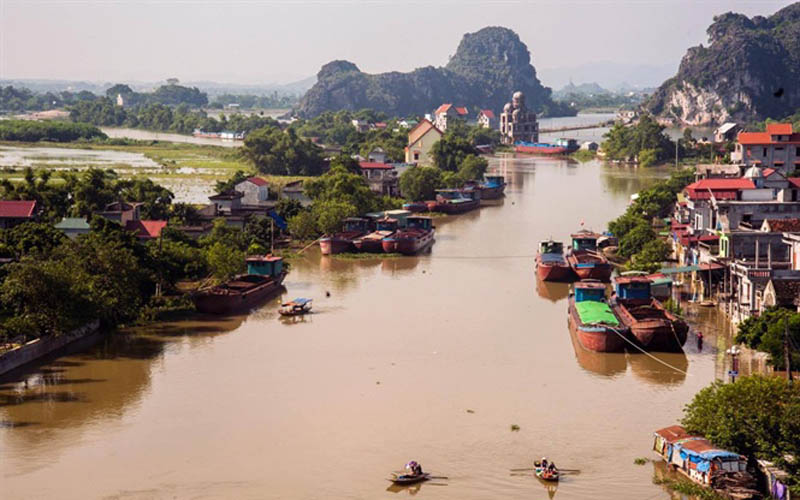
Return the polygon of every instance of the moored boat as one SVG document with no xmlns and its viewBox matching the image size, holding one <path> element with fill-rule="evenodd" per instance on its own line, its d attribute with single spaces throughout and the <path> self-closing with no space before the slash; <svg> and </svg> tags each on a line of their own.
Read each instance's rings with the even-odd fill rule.
<svg viewBox="0 0 800 500">
<path fill-rule="evenodd" d="M 514 148 L 515 152 L 520 153 L 547 155 L 564 155 L 572 153 L 579 149 L 579 145 L 575 139 L 569 139 L 561 138 L 552 143 L 536 143 L 519 141 L 514 144 Z"/>
<path fill-rule="evenodd" d="M 320 250 L 323 255 L 327 255 L 353 251 L 354 249 L 353 240 L 366 234 L 369 230 L 369 220 L 362 218 L 352 217 L 344 220 L 342 231 L 324 237 L 319 240 Z"/>
<path fill-rule="evenodd" d="M 506 185 L 504 177 L 499 175 L 486 175 L 484 182 L 477 185 L 481 192 L 481 199 L 485 200 L 498 199 L 504 196 L 504 192 Z"/>
<path fill-rule="evenodd" d="M 567 254 L 567 261 L 578 279 L 595 279 L 606 282 L 609 281 L 613 269 L 607 258 L 597 250 L 597 241 L 602 235 L 586 230 L 582 230 L 577 233 L 571 235 L 572 240 L 572 244 Z"/>
<path fill-rule="evenodd" d="M 382 247 L 384 252 L 389 253 L 400 253 L 406 255 L 414 255 L 433 244 L 435 231 L 431 217 L 415 216 L 407 217 L 407 227 L 396 231 L 393 235 L 386 237 L 382 240 Z"/>
<path fill-rule="evenodd" d="M 441 212 L 448 214 L 460 214 L 480 207 L 480 192 L 475 189 L 441 189 L 436 191 L 436 206 L 435 210 Z"/>
<path fill-rule="evenodd" d="M 623 352 L 625 345 L 625 341 L 623 337 L 625 333 L 620 321 L 605 300 L 605 285 L 597 281 L 579 281 L 574 284 L 574 292 L 569 296 L 568 318 L 569 327 L 576 336 L 582 347 L 589 350 L 600 352 Z"/>
<path fill-rule="evenodd" d="M 644 349 L 650 351 L 656 351 L 675 352 L 680 351 L 687 338 L 689 328 L 686 322 L 664 308 L 662 304 L 651 295 L 651 280 L 644 276 L 621 276 L 614 279 L 615 290 L 611 302 L 612 307 L 625 328 L 629 330 L 635 342 Z"/>
<path fill-rule="evenodd" d="M 398 228 L 398 220 L 385 217 L 376 222 L 376 230 L 370 233 L 355 239 L 353 242 L 355 249 L 361 252 L 376 253 L 383 252 L 382 240 L 394 234 Z"/>
<path fill-rule="evenodd" d="M 282 283 L 287 273 L 283 266 L 283 258 L 268 255 L 266 256 L 252 256 L 247 258 L 247 274 L 239 275 L 221 284 L 195 293 L 192 297 L 198 312 L 221 315 L 245 311 L 256 306 L 282 288 Z"/>
<path fill-rule="evenodd" d="M 540 242 L 539 251 L 536 258 L 536 268 L 538 279 L 545 281 L 558 281 L 556 282 L 570 281 L 574 279 L 574 274 L 570 266 L 565 259 L 563 253 L 563 243 L 550 239 L 545 241 Z"/>
<path fill-rule="evenodd" d="M 410 202 L 403 204 L 403 209 L 408 211 L 412 213 L 417 213 L 426 212 L 429 210 L 427 202 L 422 201 L 416 202 Z"/>
<path fill-rule="evenodd" d="M 279 314 L 283 316 L 297 316 L 309 313 L 312 307 L 312 299 L 302 298 L 296 298 L 291 301 L 283 304 L 279 310 Z"/>
</svg>

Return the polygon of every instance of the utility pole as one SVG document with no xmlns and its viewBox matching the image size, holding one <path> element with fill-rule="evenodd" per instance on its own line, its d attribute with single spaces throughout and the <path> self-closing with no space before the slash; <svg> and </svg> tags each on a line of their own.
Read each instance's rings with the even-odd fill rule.
<svg viewBox="0 0 800 500">
<path fill-rule="evenodd" d="M 675 166 L 676 170 L 678 168 L 678 164 L 679 158 L 678 159 L 679 153 L 679 146 L 680 138 L 676 138 L 675 143 Z"/>
</svg>

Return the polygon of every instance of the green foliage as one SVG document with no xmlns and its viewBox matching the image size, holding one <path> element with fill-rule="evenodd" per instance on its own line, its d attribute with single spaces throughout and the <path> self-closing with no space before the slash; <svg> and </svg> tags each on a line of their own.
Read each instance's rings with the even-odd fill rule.
<svg viewBox="0 0 800 500">
<path fill-rule="evenodd" d="M 488 166 L 488 162 L 485 158 L 471 154 L 466 156 L 459 166 L 458 172 L 465 180 L 479 180 L 483 179 L 484 174 Z"/>
<path fill-rule="evenodd" d="M 206 255 L 209 269 L 213 276 L 220 280 L 226 280 L 243 271 L 245 267 L 245 252 L 237 248 L 233 248 L 220 241 L 215 241 L 207 248 Z"/>
<path fill-rule="evenodd" d="M 68 214 L 71 203 L 70 186 L 66 184 L 58 184 L 50 182 L 51 172 L 47 170 L 42 170 L 37 173 L 27 166 L 24 171 L 24 182 L 13 183 L 6 179 L 0 180 L 0 196 L 6 200 L 35 200 L 41 218 L 47 221 L 56 222 Z"/>
<path fill-rule="evenodd" d="M 679 301 L 674 301 L 671 297 L 664 302 L 663 301 L 663 305 L 666 310 L 674 314 L 678 315 L 682 315 L 683 312 Z"/>
<path fill-rule="evenodd" d="M 414 201 L 420 201 L 431 200 L 435 198 L 435 190 L 443 187 L 442 171 L 437 168 L 431 167 L 422 167 L 418 166 L 407 169 L 399 178 L 399 185 L 400 191 L 407 200 Z"/>
<path fill-rule="evenodd" d="M 652 166 L 657 161 L 658 151 L 654 149 L 641 149 L 638 155 L 638 163 L 640 167 L 646 168 Z"/>
<path fill-rule="evenodd" d="M 653 162 L 669 158 L 674 150 L 674 144 L 664 132 L 664 126 L 660 125 L 649 114 L 644 114 L 635 125 L 626 126 L 617 122 L 604 136 L 606 140 L 602 143 L 602 148 L 609 160 L 631 160 L 638 157 L 640 163 L 644 160 Z"/>
<path fill-rule="evenodd" d="M 650 273 L 655 272 L 662 267 L 663 262 L 668 259 L 671 253 L 671 248 L 667 243 L 660 239 L 654 238 L 644 244 L 638 252 L 633 255 L 631 260 L 632 268 Z M 634 232 L 633 230 L 628 236 Z"/>
<path fill-rule="evenodd" d="M 296 215 L 303 209 L 303 205 L 300 201 L 288 198 L 281 198 L 276 202 L 275 209 L 276 213 L 288 221 L 292 217 Z"/>
<path fill-rule="evenodd" d="M 27 256 L 38 257 L 46 257 L 57 247 L 61 244 L 66 237 L 63 232 L 46 223 L 26 222 L 10 229 L 0 230 L 0 241 L 8 257 L 13 257 L 20 259 Z"/>
<path fill-rule="evenodd" d="M 431 155 L 436 166 L 440 169 L 444 171 L 456 172 L 464 161 L 468 155 L 477 155 L 478 153 L 469 138 L 456 127 L 448 127 L 447 132 L 431 147 Z"/>
<path fill-rule="evenodd" d="M 353 216 L 359 213 L 354 205 L 343 200 L 331 199 L 317 201 L 313 204 L 312 211 L 313 216 L 316 222 L 317 232 L 329 234 L 334 232 L 340 228 L 342 222 L 345 218 Z"/>
<path fill-rule="evenodd" d="M 96 127 L 87 123 L 73 123 L 57 121 L 9 120 L 0 120 L 0 140 L 7 141 L 38 142 L 38 141 L 67 142 L 79 140 L 106 139 L 106 135 Z"/>
<path fill-rule="evenodd" d="M 800 433 L 800 384 L 790 384 L 783 378 L 756 375 L 740 378 L 737 382 L 728 384 L 718 381 L 698 392 L 686 407 L 682 423 L 689 432 L 701 434 L 717 446 L 745 455 L 774 461 L 788 469 L 796 486 L 799 479 L 798 464 L 787 464 L 784 458 L 785 454 L 800 456 L 800 442 L 797 438 Z"/>
<path fill-rule="evenodd" d="M 310 240 L 315 238 L 319 233 L 317 232 L 315 219 L 312 213 L 307 210 L 303 210 L 288 219 L 288 228 L 290 233 L 296 238 L 300 240 Z"/>
<path fill-rule="evenodd" d="M 238 104 L 240 109 L 256 109 L 289 108 L 297 104 L 297 97 L 292 95 L 281 95 L 275 90 L 272 94 L 268 95 L 234 94 L 224 94 L 215 96 L 213 100 L 208 107 L 214 109 L 221 109 L 230 104 Z"/>
<path fill-rule="evenodd" d="M 241 170 L 237 170 L 230 178 L 224 181 L 217 181 L 215 185 L 215 191 L 218 193 L 222 193 L 234 190 L 235 186 L 240 183 L 249 178 L 250 176 L 249 174 Z"/>
<path fill-rule="evenodd" d="M 788 328 L 790 343 L 790 363 L 793 370 L 800 369 L 800 351 L 795 347 L 800 346 L 800 313 L 791 310 L 780 308 L 769 308 L 758 316 L 751 316 L 739 324 L 735 341 L 746 344 L 750 347 L 770 354 L 770 362 L 776 369 L 785 370 L 784 347 L 785 330 Z"/>
<path fill-rule="evenodd" d="M 306 181 L 304 187 L 306 194 L 312 199 L 314 203 L 328 201 L 339 201 L 353 206 L 358 214 L 364 214 L 378 209 L 378 196 L 370 190 L 366 181 L 361 175 L 347 171 L 343 166 L 333 166 L 328 172 L 317 178 Z"/>
<path fill-rule="evenodd" d="M 97 99 L 96 95 L 87 91 L 83 91 L 76 93 L 65 91 L 58 93 L 49 92 L 43 93 L 35 93 L 26 88 L 16 88 L 12 86 L 0 87 L 0 109 L 17 113 L 25 111 L 39 111 L 56 109 L 82 101 Z"/>
<path fill-rule="evenodd" d="M 254 131 L 247 136 L 241 149 L 242 154 L 262 173 L 280 175 L 319 175 L 323 168 L 322 150 L 310 142 L 299 138 L 292 128 L 284 132 L 279 127 L 269 126 Z"/>
<path fill-rule="evenodd" d="M 644 219 L 640 219 L 629 231 L 619 238 L 619 252 L 621 256 L 628 258 L 641 251 L 647 243 L 648 243 L 657 237 L 649 222 Z"/>
</svg>

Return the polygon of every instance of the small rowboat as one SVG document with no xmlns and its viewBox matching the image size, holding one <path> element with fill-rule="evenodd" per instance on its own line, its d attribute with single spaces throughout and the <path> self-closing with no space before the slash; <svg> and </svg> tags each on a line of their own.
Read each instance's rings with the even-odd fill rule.
<svg viewBox="0 0 800 500">
<path fill-rule="evenodd" d="M 547 469 L 540 466 L 540 462 L 535 462 L 535 475 L 540 479 L 545 481 L 558 482 L 559 480 L 559 474 L 558 470 L 551 471 Z"/>
<path fill-rule="evenodd" d="M 427 481 L 430 477 L 430 473 L 423 473 L 421 474 L 416 474 L 412 475 L 408 474 L 397 475 L 395 474 L 393 478 L 389 479 L 395 484 L 403 485 L 414 484 L 420 482 Z"/>
<path fill-rule="evenodd" d="M 293 316 L 302 315 L 310 312 L 312 307 L 312 299 L 302 298 L 296 298 L 289 302 L 282 304 L 279 313 L 283 316 Z"/>
</svg>

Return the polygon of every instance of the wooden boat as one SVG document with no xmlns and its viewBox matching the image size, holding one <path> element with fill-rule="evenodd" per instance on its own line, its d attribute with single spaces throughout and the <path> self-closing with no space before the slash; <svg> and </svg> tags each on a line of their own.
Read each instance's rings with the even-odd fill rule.
<svg viewBox="0 0 800 500">
<path fill-rule="evenodd" d="M 429 479 L 431 474 L 429 473 L 424 473 L 420 474 L 409 474 L 395 475 L 390 479 L 394 484 L 403 485 L 408 485 L 417 483 L 425 481 Z"/>
<path fill-rule="evenodd" d="M 540 242 L 539 249 L 536 259 L 536 270 L 538 278 L 543 281 L 555 281 L 560 282 L 573 280 L 575 276 L 570 266 L 565 259 L 563 255 L 563 243 L 552 239 Z"/>
<path fill-rule="evenodd" d="M 542 480 L 547 481 L 555 482 L 559 481 L 559 475 L 558 469 L 551 471 L 543 467 L 541 467 L 541 463 L 537 461 L 534 464 L 535 466 L 534 470 L 537 477 Z"/>
<path fill-rule="evenodd" d="M 404 255 L 414 255 L 433 244 L 435 231 L 431 218 L 419 216 L 407 217 L 407 228 L 396 231 L 393 235 L 387 237 L 382 240 L 382 248 L 385 253 L 400 253 Z"/>
<path fill-rule="evenodd" d="M 323 255 L 336 254 L 346 252 L 350 252 L 354 250 L 353 240 L 366 234 L 369 230 L 369 220 L 362 218 L 357 218 L 353 217 L 344 220 L 342 231 L 324 237 L 319 240 L 320 250 Z"/>
<path fill-rule="evenodd" d="M 283 267 L 283 258 L 268 256 L 253 256 L 246 259 L 248 270 L 247 274 L 239 275 L 219 285 L 197 292 L 192 297 L 197 311 L 204 313 L 222 315 L 245 311 L 254 307 L 281 289 L 283 281 L 287 273 Z"/>
<path fill-rule="evenodd" d="M 441 189 L 436 191 L 436 211 L 442 212 L 448 214 L 460 214 L 480 207 L 480 191 L 475 189 Z"/>
<path fill-rule="evenodd" d="M 635 342 L 645 350 L 654 351 L 676 352 L 681 350 L 687 338 L 689 328 L 686 322 L 665 309 L 661 303 L 651 295 L 651 280 L 645 276 L 621 276 L 614 279 L 615 290 L 611 303 L 612 307 L 624 326 L 629 330 Z"/>
<path fill-rule="evenodd" d="M 559 138 L 553 143 L 537 143 L 518 141 L 514 144 L 514 148 L 515 152 L 520 153 L 543 155 L 564 155 L 572 153 L 580 149 L 576 139 Z"/>
<path fill-rule="evenodd" d="M 597 250 L 597 239 L 602 235 L 586 230 L 582 230 L 577 233 L 571 235 L 572 241 L 572 245 L 567 255 L 567 261 L 578 279 L 596 279 L 605 282 L 609 281 L 612 271 L 612 267 L 607 258 Z"/>
<path fill-rule="evenodd" d="M 382 240 L 393 235 L 398 230 L 398 220 L 385 217 L 376 221 L 376 230 L 353 240 L 353 244 L 356 250 L 361 252 L 376 253 L 383 252 Z"/>
<path fill-rule="evenodd" d="M 626 333 L 621 322 L 614 312 L 605 301 L 605 285 L 597 281 L 581 281 L 574 284 L 574 292 L 569 296 L 568 317 L 569 329 L 574 333 L 582 347 L 591 351 L 604 352 L 623 352 L 625 347 L 625 341 L 623 337 Z"/>
<path fill-rule="evenodd" d="M 418 213 L 430 211 L 429 210 L 427 202 L 421 201 L 417 202 L 411 202 L 403 204 L 403 209 L 408 211 L 412 213 Z"/>
<path fill-rule="evenodd" d="M 506 185 L 504 177 L 497 175 L 486 175 L 484 182 L 480 183 L 476 186 L 480 191 L 481 200 L 487 200 L 498 199 L 504 196 L 504 192 Z"/>
<path fill-rule="evenodd" d="M 296 316 L 305 314 L 310 312 L 312 307 L 312 299 L 302 298 L 296 298 L 291 301 L 283 304 L 279 310 L 279 314 L 283 316 Z"/>
</svg>

